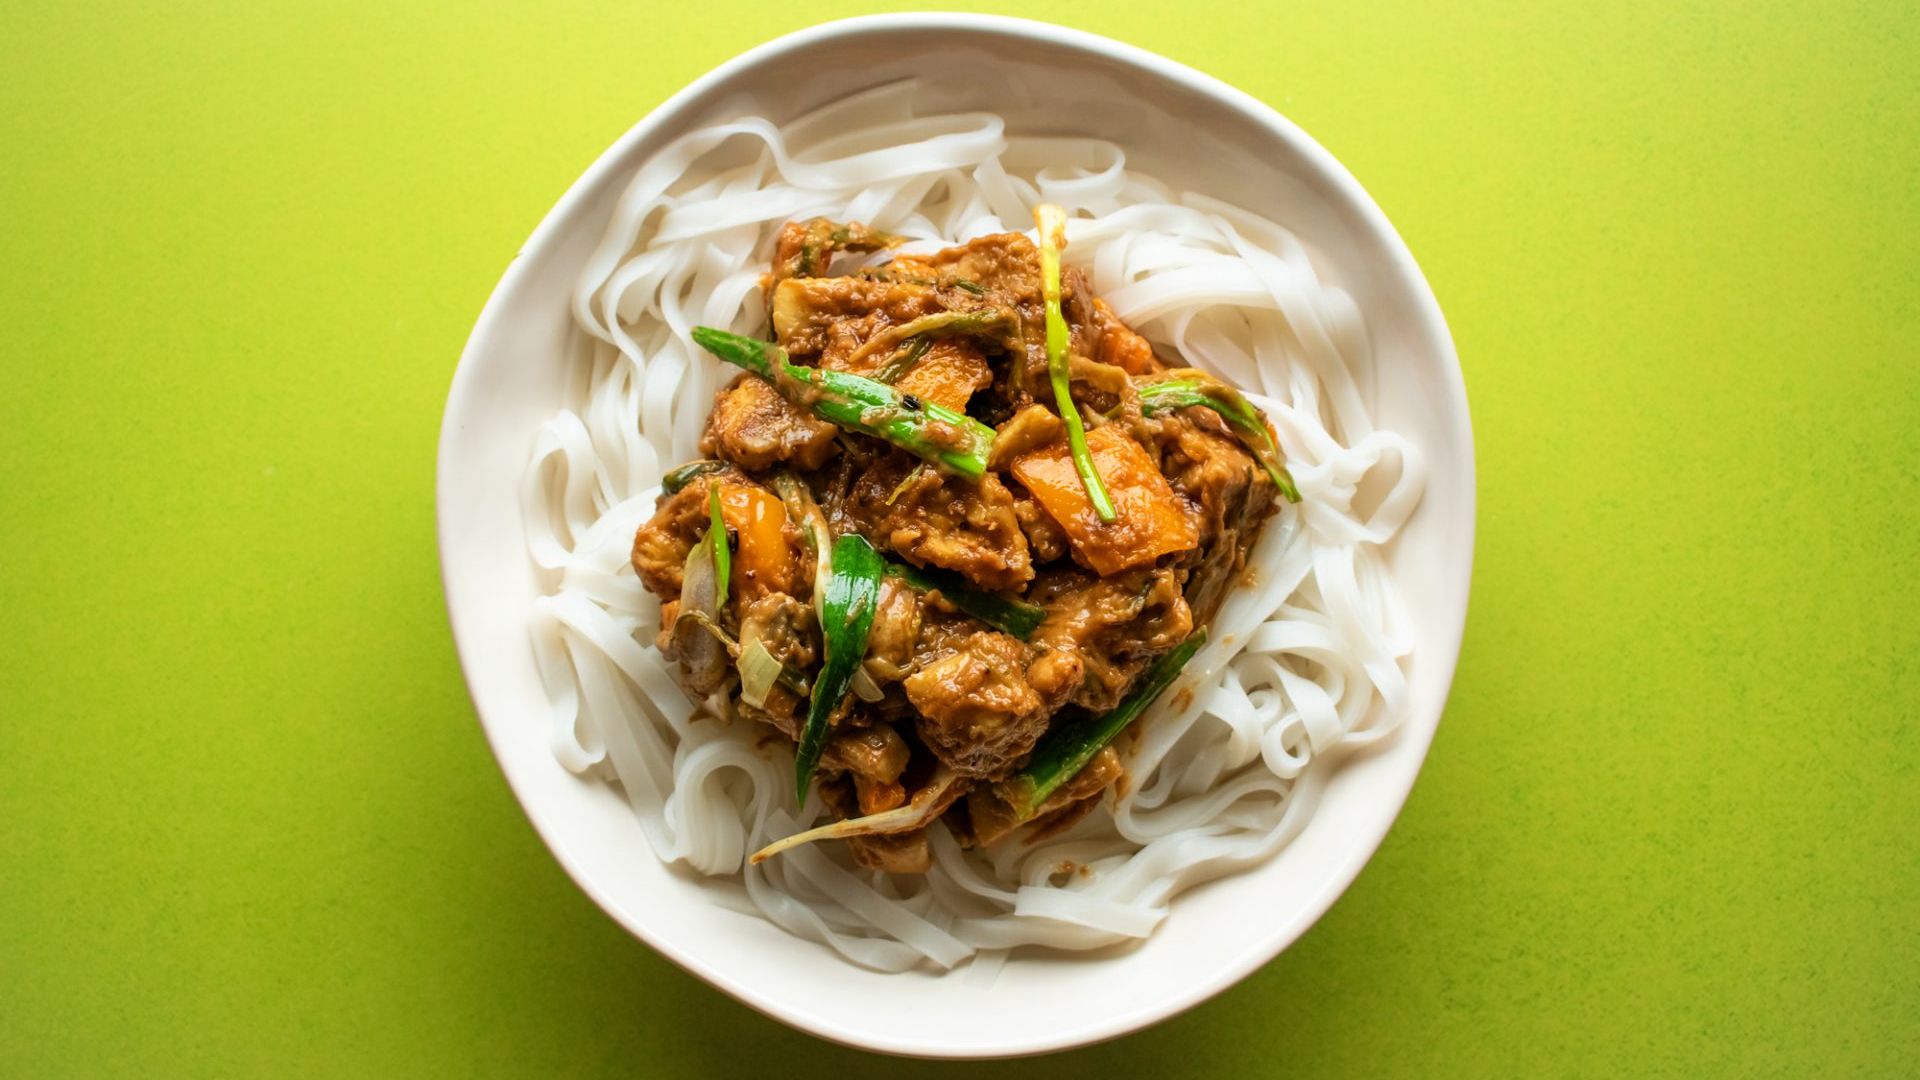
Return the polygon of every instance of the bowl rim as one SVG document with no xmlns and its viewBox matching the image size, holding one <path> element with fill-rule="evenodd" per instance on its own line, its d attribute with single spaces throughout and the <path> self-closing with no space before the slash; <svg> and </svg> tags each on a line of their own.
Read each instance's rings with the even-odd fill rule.
<svg viewBox="0 0 1920 1080">
<path fill-rule="evenodd" d="M 1213 76 L 1143 48 L 1085 31 L 1020 17 L 952 12 L 912 12 L 856 16 L 817 24 L 767 40 L 713 67 L 657 105 L 602 152 L 542 218 L 489 295 L 456 364 L 436 446 L 436 544 L 449 625 L 469 699 L 501 773 L 532 826 L 573 882 L 616 922 L 676 965 L 762 1014 L 822 1039 L 853 1048 L 913 1058 L 993 1060 L 1063 1051 L 1118 1038 L 1188 1010 L 1234 985 L 1281 953 L 1321 918 L 1375 854 L 1412 792 L 1450 695 L 1465 630 L 1477 521 L 1477 480 L 1468 402 L 1457 350 L 1437 299 L 1405 242 L 1364 187 L 1330 152 L 1273 107 Z M 595 188 L 619 167 L 631 148 L 673 123 L 723 81 L 767 61 L 835 39 L 927 30 L 958 30 L 1012 38 L 1115 60 L 1216 101 L 1270 131 L 1340 192 L 1371 234 L 1383 242 L 1391 267 L 1410 289 L 1416 325 L 1443 362 L 1441 422 L 1466 450 L 1462 468 L 1465 528 L 1460 570 L 1466 590 L 1459 619 L 1440 640 L 1425 642 L 1429 658 L 1438 666 L 1442 693 L 1432 725 L 1408 725 L 1407 735 L 1422 738 L 1412 774 L 1390 794 L 1392 810 L 1378 831 L 1345 848 L 1341 859 L 1293 918 L 1255 941 L 1209 977 L 1131 1012 L 1120 1012 L 1049 1037 L 987 1048 L 900 1040 L 841 1027 L 830 1017 L 775 999 L 713 968 L 636 920 L 595 879 L 528 803 L 506 768 L 501 742 L 475 689 L 468 651 L 459 649 L 461 618 L 447 555 L 455 539 L 450 530 L 450 452 L 458 424 L 476 392 L 476 359 L 535 261 L 526 255 L 551 244 Z"/>
</svg>

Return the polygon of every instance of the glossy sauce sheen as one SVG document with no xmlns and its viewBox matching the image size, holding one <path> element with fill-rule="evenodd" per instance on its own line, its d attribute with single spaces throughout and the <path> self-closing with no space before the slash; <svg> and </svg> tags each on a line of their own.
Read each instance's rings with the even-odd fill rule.
<svg viewBox="0 0 1920 1080">
<path fill-rule="evenodd" d="M 1138 390 L 1168 370 L 1147 342 L 1104 308 L 1071 266 L 1064 275 L 1062 304 L 1079 408 L 1098 421 L 1087 446 L 1114 504 L 1114 521 L 1100 522 L 1070 455 L 1048 380 L 1039 250 L 1022 234 L 987 235 L 955 248 L 830 277 L 835 249 L 871 251 L 893 241 L 860 226 L 811 221 L 783 229 L 768 280 L 774 343 L 704 330 L 705 339 L 756 361 L 774 346 L 778 358 L 719 391 L 700 449 L 713 459 L 662 500 L 635 538 L 632 565 L 663 604 L 662 650 L 687 672 L 705 663 L 697 697 L 719 688 L 712 640 L 758 643 L 786 673 L 751 705 L 728 690 L 731 713 L 820 754 L 798 766 L 838 818 L 885 813 L 917 799 L 927 812 L 907 824 L 843 837 L 860 865 L 905 874 L 930 865 L 925 825 L 936 816 L 965 844 L 993 844 L 1029 822 L 1036 831 L 1070 826 L 1126 773 L 1121 755 L 1102 747 L 1041 806 L 1013 799 L 1055 736 L 1122 706 L 1156 658 L 1180 646 L 1204 621 L 1272 508 L 1274 489 L 1214 416 L 1170 407 L 1146 416 Z M 879 555 L 886 576 L 857 662 L 860 680 L 826 692 L 839 700 L 815 709 L 830 648 L 849 648 L 849 625 L 819 626 L 815 551 L 837 550 L 855 534 Z M 732 550 L 729 600 L 708 611 L 697 577 L 682 578 L 709 531 L 708 489 L 716 486 Z M 885 565 L 943 575 L 941 586 L 903 584 Z M 946 593 L 964 588 L 972 599 L 956 605 Z M 837 557 L 827 580 L 842 581 Z"/>
<path fill-rule="evenodd" d="M 1192 549 L 1198 542 L 1198 529 L 1144 449 L 1114 424 L 1089 431 L 1087 444 L 1114 504 L 1115 520 L 1100 522 L 1064 442 L 1021 456 L 1012 463 L 1011 470 L 1068 536 L 1076 559 L 1103 577 L 1155 562 L 1160 556 Z"/>
<path fill-rule="evenodd" d="M 785 537 L 787 517 L 784 507 L 778 498 L 758 488 L 724 483 L 721 487 L 722 520 L 737 544 L 731 564 L 730 587 L 750 599 L 769 593 L 790 591 L 794 586 L 795 560 Z"/>
</svg>

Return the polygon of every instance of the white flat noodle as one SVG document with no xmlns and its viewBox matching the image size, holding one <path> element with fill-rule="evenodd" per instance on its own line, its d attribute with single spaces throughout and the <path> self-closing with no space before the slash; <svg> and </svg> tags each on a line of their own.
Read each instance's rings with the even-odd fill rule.
<svg viewBox="0 0 1920 1080">
<path fill-rule="evenodd" d="M 784 221 L 805 208 L 812 199 L 810 193 L 793 189 L 777 189 L 724 197 L 677 207 L 664 215 L 655 242 L 664 243 L 703 237 L 741 225 Z"/>
<path fill-rule="evenodd" d="M 977 188 L 976 197 L 980 199 L 1003 221 L 1019 221 L 1021 212 L 1028 209 L 996 157 L 985 160 L 976 167 L 973 173 L 973 180 Z"/>
<path fill-rule="evenodd" d="M 1391 735 L 1405 714 L 1410 631 L 1381 552 L 1416 507 L 1426 480 L 1420 449 L 1371 421 L 1376 366 L 1361 313 L 1348 294 L 1323 280 L 1310 252 L 1280 223 L 1128 169 L 1120 147 L 1094 139 L 1009 135 L 997 115 L 940 112 L 933 89 L 910 80 L 863 91 L 782 128 L 750 115 L 686 134 L 660 151 L 631 179 L 572 295 L 581 335 L 579 396 L 534 433 L 522 496 L 529 553 L 548 586 L 529 637 L 551 705 L 550 743 L 561 765 L 590 778 L 612 770 L 656 854 L 711 876 L 725 901 L 876 971 L 970 964 L 969 981 L 990 981 L 1011 948 L 1083 951 L 1150 935 L 1180 890 L 1270 858 L 1305 827 L 1330 769 L 1355 748 Z M 923 253 L 988 232 L 1031 229 L 1031 206 L 1044 196 L 1070 210 L 1068 261 L 1088 271 L 1093 289 L 1157 347 L 1250 390 L 1271 419 L 1305 501 L 1273 517 L 1249 557 L 1249 580 L 1228 595 L 1176 689 L 1138 723 L 1128 792 L 1063 834 L 1030 846 L 1017 837 L 986 851 L 963 849 L 941 824 L 928 833 L 935 866 L 924 879 L 900 880 L 853 868 L 839 845 L 795 849 L 757 866 L 743 855 L 818 820 L 819 799 L 791 817 L 791 755 L 757 746 L 757 730 L 700 716 L 651 643 L 660 608 L 626 564 L 633 531 L 651 512 L 663 466 L 693 458 L 715 389 L 732 373 L 687 343 L 694 324 L 758 333 L 766 322 L 759 277 L 783 221 L 818 215 L 865 222 L 910 238 L 901 250 Z"/>
<path fill-rule="evenodd" d="M 550 702 L 550 749 L 563 766 L 576 773 L 587 773 L 606 760 L 606 750 L 593 726 L 581 726 L 578 682 L 567 656 L 559 624 L 552 619 L 538 619 L 528 628 L 537 665 Z"/>
<path fill-rule="evenodd" d="M 789 145 L 805 149 L 846 130 L 865 129 L 906 122 L 914 116 L 913 97 L 915 84 L 909 79 L 902 79 L 854 92 L 789 123 L 783 129 Z"/>
<path fill-rule="evenodd" d="M 1023 886 L 1019 891 L 1014 913 L 1028 918 L 1045 919 L 1101 930 L 1125 937 L 1146 937 L 1166 914 L 1164 909 L 1137 906 L 1111 902 L 1059 888 Z"/>
<path fill-rule="evenodd" d="M 963 977 L 966 985 L 984 988 L 989 988 L 995 985 L 1008 957 L 1008 951 L 1003 949 L 983 949 L 975 951 L 972 961 L 967 967 Z"/>
<path fill-rule="evenodd" d="M 665 793 L 673 781 L 668 765 L 670 753 L 658 727 L 639 710 L 625 707 L 631 702 L 622 700 L 605 662 L 570 634 L 567 641 L 582 694 L 582 722 L 593 722 L 605 743 L 609 760 L 636 815 L 655 850 L 670 850 L 674 840 L 663 819 Z"/>
<path fill-rule="evenodd" d="M 1274 299 L 1253 271 L 1245 267 L 1215 261 L 1186 267 L 1160 270 L 1113 291 L 1105 298 L 1117 315 L 1128 322 L 1144 324 L 1182 309 L 1204 304 L 1261 307 L 1274 306 Z"/>
<path fill-rule="evenodd" d="M 829 859 L 814 844 L 793 848 L 782 856 L 792 862 L 797 870 L 835 898 L 848 910 L 863 916 L 879 929 L 922 952 L 929 960 L 942 967 L 951 968 L 973 952 L 970 946 L 915 915 L 898 902 L 891 902 Z"/>
<path fill-rule="evenodd" d="M 717 721 L 706 719 L 691 724 L 688 736 L 681 740 L 674 758 L 674 789 L 667 803 L 667 822 L 673 827 L 689 864 L 707 875 L 733 874 L 740 869 L 747 850 L 746 808 L 730 799 L 723 782 L 728 770 L 737 770 L 750 779 L 764 779 L 766 761 Z"/>
<path fill-rule="evenodd" d="M 1041 946 L 1049 949 L 1088 950 L 1110 946 L 1127 940 L 1127 936 L 1085 922 L 1068 919 L 1034 919 L 1022 917 L 1009 912 L 988 918 L 967 918 L 956 920 L 952 928 L 953 934 L 976 949 L 1012 949 L 1027 946 Z"/>
</svg>

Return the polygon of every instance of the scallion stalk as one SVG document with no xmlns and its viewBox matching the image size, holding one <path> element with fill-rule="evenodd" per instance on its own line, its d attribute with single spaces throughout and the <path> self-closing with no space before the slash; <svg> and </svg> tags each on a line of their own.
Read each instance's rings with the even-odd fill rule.
<svg viewBox="0 0 1920 1080">
<path fill-rule="evenodd" d="M 709 504 L 710 524 L 708 540 L 712 547 L 712 554 L 717 582 L 717 608 L 723 610 L 727 602 L 730 578 L 730 547 L 722 513 L 720 484 L 709 484 Z"/>
<path fill-rule="evenodd" d="M 957 609 L 994 629 L 1007 633 L 1023 641 L 1028 640 L 1046 617 L 1046 609 L 1022 599 L 985 591 L 972 587 L 956 574 L 946 571 L 917 567 L 900 563 L 888 563 L 887 572 L 900 578 L 920 592 L 937 592 Z"/>
<path fill-rule="evenodd" d="M 883 563 L 875 550 L 857 533 L 840 537 L 833 545 L 830 571 L 820 606 L 821 627 L 825 645 L 825 660 L 810 697 L 808 715 L 796 752 L 796 787 L 798 801 L 804 803 L 811 775 L 823 751 L 832 715 L 847 694 L 855 670 L 864 659 L 876 609 Z"/>
<path fill-rule="evenodd" d="M 1118 707 L 1103 715 L 1050 731 L 1037 745 L 1025 767 L 1005 782 L 1003 789 L 1022 821 L 1033 816 L 1054 792 L 1080 772 L 1094 756 L 1132 722 L 1174 681 L 1183 667 L 1208 638 L 1203 626 L 1170 651 L 1161 655 Z"/>
<path fill-rule="evenodd" d="M 1095 513 L 1101 522 L 1112 522 L 1117 515 L 1089 450 L 1082 418 L 1072 399 L 1070 385 L 1069 332 L 1062 309 L 1061 288 L 1061 250 L 1064 245 L 1065 214 L 1058 206 L 1046 202 L 1034 208 L 1034 216 L 1038 233 L 1045 317 L 1048 370 L 1058 410 L 1066 426 L 1071 456 Z"/>
</svg>

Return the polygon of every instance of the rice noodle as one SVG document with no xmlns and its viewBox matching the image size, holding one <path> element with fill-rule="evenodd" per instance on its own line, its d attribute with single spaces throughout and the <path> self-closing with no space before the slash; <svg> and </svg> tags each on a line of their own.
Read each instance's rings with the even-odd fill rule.
<svg viewBox="0 0 1920 1080">
<path fill-rule="evenodd" d="M 530 555 L 550 583 L 530 633 L 551 704 L 551 747 L 566 769 L 619 782 L 657 856 L 713 877 L 717 902 L 755 912 L 870 969 L 951 968 L 973 957 L 969 978 L 990 979 L 1011 948 L 1091 949 L 1148 936 L 1182 889 L 1268 858 L 1300 832 L 1341 752 L 1389 736 L 1406 713 L 1410 633 L 1380 551 L 1416 506 L 1425 482 L 1420 449 L 1371 423 L 1367 403 L 1374 374 L 1365 326 L 1350 296 L 1321 280 L 1307 251 L 1281 224 L 1127 169 L 1122 148 L 1098 139 L 1011 136 L 991 113 L 917 115 L 912 83 L 860 93 L 785 127 L 750 116 L 683 135 L 636 172 L 578 282 L 572 313 L 591 347 L 586 393 L 536 432 L 524 491 Z M 899 879 L 853 866 L 839 845 L 797 849 L 756 866 L 745 855 L 818 819 L 819 799 L 790 815 L 791 757 L 689 702 L 651 641 L 659 610 L 626 563 L 634 530 L 650 514 L 663 468 L 691 458 L 724 371 L 687 339 L 696 323 L 758 334 L 765 318 L 758 276 L 783 221 L 820 214 L 909 236 L 908 251 L 929 251 L 990 232 L 1028 229 L 1032 204 L 1045 198 L 1068 209 L 1069 261 L 1087 270 L 1093 290 L 1158 347 L 1252 391 L 1269 414 L 1305 501 L 1280 510 L 1249 555 L 1249 579 L 1229 593 L 1178 687 L 1138 723 L 1128 791 L 1070 830 L 1031 847 L 1014 839 L 984 851 L 964 851 L 938 823 L 930 831 L 935 866 L 925 878 Z M 1370 513 L 1355 511 L 1356 493 L 1368 478 Z"/>
</svg>

